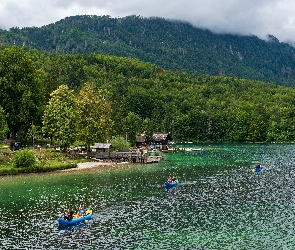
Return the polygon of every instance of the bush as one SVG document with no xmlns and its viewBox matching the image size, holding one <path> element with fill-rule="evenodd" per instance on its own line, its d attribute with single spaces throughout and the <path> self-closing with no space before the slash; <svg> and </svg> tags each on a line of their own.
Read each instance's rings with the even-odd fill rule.
<svg viewBox="0 0 295 250">
<path fill-rule="evenodd" d="M 110 141 L 111 145 L 112 143 L 113 149 L 112 151 L 117 152 L 129 152 L 130 150 L 130 146 L 128 142 L 126 142 L 126 141 L 123 137 L 119 136 L 115 136 L 117 137 L 112 137 L 112 139 Z"/>
<path fill-rule="evenodd" d="M 34 166 L 36 162 L 36 161 L 35 157 L 33 153 L 27 150 L 23 150 L 16 152 L 14 156 L 13 166 L 17 168 L 21 168 L 25 167 L 25 168 Z"/>
</svg>

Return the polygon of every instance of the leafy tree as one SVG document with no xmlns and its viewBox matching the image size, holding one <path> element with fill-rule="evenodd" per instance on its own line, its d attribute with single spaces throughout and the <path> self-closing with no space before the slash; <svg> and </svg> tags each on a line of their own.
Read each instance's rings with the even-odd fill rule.
<svg viewBox="0 0 295 250">
<path fill-rule="evenodd" d="M 17 47 L 12 47 L 0 51 L 0 104 L 4 110 L 7 120 L 8 126 L 13 138 L 15 138 L 17 134 L 26 134 L 27 131 L 32 121 L 36 123 L 40 122 L 41 115 L 43 111 L 44 96 L 42 84 L 39 82 L 38 74 L 32 60 L 27 52 Z"/>
<path fill-rule="evenodd" d="M 81 90 L 78 96 L 76 101 L 77 105 L 78 116 L 77 123 L 77 135 L 79 140 L 87 145 L 88 149 L 90 149 L 90 145 L 94 144 L 96 142 L 105 142 L 109 137 L 110 133 L 112 129 L 111 110 L 111 106 L 109 102 L 104 99 L 95 89 L 90 86 L 90 84 L 85 84 Z"/>
<path fill-rule="evenodd" d="M 145 118 L 142 122 L 141 128 L 141 132 L 146 136 L 148 140 L 152 140 L 153 133 L 155 132 L 153 128 L 154 128 L 152 121 L 148 118 Z"/>
<path fill-rule="evenodd" d="M 129 142 L 130 141 L 131 146 L 135 146 L 136 142 L 136 135 L 140 132 L 141 124 L 142 121 L 140 117 L 132 112 L 129 112 L 127 116 L 123 118 L 123 124 L 124 130 L 126 133 L 126 138 Z"/>
<path fill-rule="evenodd" d="M 65 85 L 61 85 L 59 88 L 51 93 L 51 98 L 48 103 L 45 109 L 43 119 L 43 131 L 46 133 L 57 142 L 57 144 L 64 148 L 65 148 L 71 144 L 76 140 L 77 126 L 77 109 L 75 99 L 74 92 Z"/>
<path fill-rule="evenodd" d="M 3 139 L 4 135 L 8 132 L 8 127 L 5 117 L 4 111 L 2 107 L 0 105 L 0 140 Z"/>
<path fill-rule="evenodd" d="M 28 131 L 27 135 L 29 138 L 30 136 L 32 140 L 32 144 L 34 147 L 35 143 L 35 140 L 41 133 L 42 132 L 40 127 L 35 125 L 36 124 L 32 123 L 31 126 Z"/>
<path fill-rule="evenodd" d="M 129 152 L 130 150 L 130 146 L 128 142 L 123 138 L 125 137 L 119 136 L 115 136 L 111 138 L 110 143 L 112 144 L 113 148 L 114 151 L 117 152 Z"/>
</svg>

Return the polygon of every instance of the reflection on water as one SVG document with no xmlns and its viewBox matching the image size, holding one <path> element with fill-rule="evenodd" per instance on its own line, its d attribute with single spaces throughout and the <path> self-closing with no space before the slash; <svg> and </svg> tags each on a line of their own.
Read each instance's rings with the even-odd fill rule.
<svg viewBox="0 0 295 250">
<path fill-rule="evenodd" d="M 0 228 L 2 235 L 0 242 L 1 249 L 166 249 L 170 247 L 176 249 L 293 249 L 295 245 L 293 219 L 295 186 L 294 185 L 294 145 L 226 144 L 219 145 L 196 145 L 206 148 L 202 151 L 193 151 L 167 154 L 164 162 L 158 164 L 140 165 L 132 169 L 109 172 L 100 172 L 94 169 L 84 171 L 64 172 L 36 175 L 5 177 L 0 180 Z M 85 224 L 60 229 L 56 220 L 64 211 L 69 206 L 77 209 L 81 202 L 85 202 L 87 207 L 93 210 L 93 218 Z M 177 187 L 166 189 L 164 183 L 167 177 L 174 175 L 181 181 Z M 252 173 L 253 166 L 258 162 L 263 166 L 263 171 L 258 174 Z"/>
</svg>

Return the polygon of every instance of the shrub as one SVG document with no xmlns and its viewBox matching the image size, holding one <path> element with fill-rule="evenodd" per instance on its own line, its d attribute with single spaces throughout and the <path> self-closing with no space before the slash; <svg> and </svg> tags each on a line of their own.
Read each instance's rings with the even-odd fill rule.
<svg viewBox="0 0 295 250">
<path fill-rule="evenodd" d="M 130 150 L 130 146 L 128 142 L 126 142 L 126 141 L 123 137 L 119 136 L 115 136 L 117 137 L 112 137 L 112 139 L 110 141 L 111 145 L 112 143 L 113 149 L 112 151 L 119 152 L 129 152 Z"/>
<path fill-rule="evenodd" d="M 34 166 L 36 162 L 36 161 L 35 157 L 33 153 L 27 150 L 23 150 L 16 152 L 14 156 L 13 166 L 17 168 L 30 167 Z"/>
</svg>

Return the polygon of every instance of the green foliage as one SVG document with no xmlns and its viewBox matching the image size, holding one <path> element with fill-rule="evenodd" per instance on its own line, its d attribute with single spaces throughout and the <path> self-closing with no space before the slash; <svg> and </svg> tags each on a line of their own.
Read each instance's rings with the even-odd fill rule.
<svg viewBox="0 0 295 250">
<path fill-rule="evenodd" d="M 43 128 L 45 133 L 56 140 L 57 144 L 64 148 L 70 145 L 76 140 L 77 126 L 77 109 L 76 105 L 75 98 L 73 91 L 68 89 L 68 86 L 62 84 L 59 88 L 51 93 L 51 98 L 48 103 L 45 109 L 43 119 Z"/>
<path fill-rule="evenodd" d="M 35 140 L 39 137 L 41 137 L 42 132 L 40 126 L 33 125 L 35 124 L 33 123 L 32 123 L 30 128 L 28 129 L 27 136 L 28 137 L 31 139 L 32 139 L 32 146 L 36 145 L 35 144 Z"/>
<path fill-rule="evenodd" d="M 291 142 L 295 141 L 295 88 L 284 87 L 271 83 L 233 77 L 214 76 L 176 72 L 134 59 L 105 55 L 63 55 L 40 52 L 32 50 L 26 53 L 38 72 L 36 76 L 44 85 L 44 90 L 53 92 L 46 93 L 48 104 L 45 108 L 42 131 L 55 140 L 59 145 L 66 146 L 71 144 L 78 140 L 89 146 L 98 141 L 105 141 L 113 136 L 124 136 L 134 146 L 136 135 L 144 133 L 151 139 L 153 132 L 169 132 L 175 141 L 217 142 L 226 141 L 278 141 Z M 29 128 L 33 123 L 37 129 L 42 120 L 38 115 L 27 118 L 25 125 L 31 136 L 36 133 Z M 17 107 L 20 113 L 29 113 L 25 104 Z M 3 107 L 5 119 L 8 115 L 14 115 L 13 120 L 17 118 L 19 114 L 9 113 Z M 37 113 L 43 113 L 43 105 L 38 107 Z M 14 86 L 12 91 L 17 91 Z"/>
<path fill-rule="evenodd" d="M 85 84 L 81 90 L 78 96 L 76 101 L 77 105 L 77 137 L 84 145 L 88 146 L 88 150 L 95 142 L 105 142 L 109 136 L 112 129 L 111 108 L 110 103 L 106 100 L 93 88 L 89 84 Z"/>
<path fill-rule="evenodd" d="M 27 168 L 32 167 L 34 166 L 36 162 L 35 155 L 31 152 L 27 150 L 22 150 L 15 152 L 14 157 L 13 166 L 17 168 Z"/>
<path fill-rule="evenodd" d="M 0 142 L 3 139 L 5 134 L 9 131 L 5 116 L 4 111 L 0 105 Z"/>
<path fill-rule="evenodd" d="M 47 172 L 66 169 L 70 168 L 77 167 L 77 163 L 83 161 L 83 159 L 74 159 L 67 157 L 67 153 L 56 152 L 49 150 L 35 151 L 28 149 L 29 154 L 35 156 L 36 162 L 30 166 L 27 164 L 23 164 L 22 158 L 17 161 L 21 163 L 17 168 L 15 165 L 15 158 L 14 156 L 24 152 L 22 151 L 16 151 L 12 152 L 8 149 L 2 149 L 1 152 L 6 152 L 0 158 L 0 175 L 13 175 L 23 173 Z M 26 159 L 28 157 L 23 157 Z"/>
<path fill-rule="evenodd" d="M 44 98 L 44 94 L 42 85 L 39 81 L 39 76 L 36 70 L 34 63 L 27 52 L 17 47 L 11 47 L 0 51 L 0 105 L 4 110 L 6 116 L 6 120 L 10 131 L 14 137 L 17 135 L 25 135 L 32 121 L 36 123 L 40 123 L 41 115 L 43 111 Z"/>
<path fill-rule="evenodd" d="M 130 146 L 128 142 L 126 142 L 126 140 L 121 136 L 115 136 L 111 138 L 110 143 L 112 144 L 113 148 L 112 150 L 116 152 L 129 152 L 130 148 Z"/>
<path fill-rule="evenodd" d="M 140 116 L 133 113 L 134 112 L 129 112 L 127 116 L 123 118 L 123 128 L 125 132 L 126 130 L 126 137 L 127 137 L 131 144 L 131 146 L 135 146 L 136 142 L 136 135 L 140 132 L 141 126 L 142 121 Z"/>
<path fill-rule="evenodd" d="M 54 53 L 69 54 L 89 54 L 93 53 L 114 55 L 138 59 L 155 64 L 168 69 L 184 72 L 230 76 L 237 76 L 243 78 L 272 82 L 283 85 L 294 86 L 295 73 L 294 50 L 293 46 L 285 43 L 281 43 L 271 35 L 267 41 L 262 40 L 255 36 L 245 36 L 225 34 L 216 34 L 208 30 L 199 29 L 185 22 L 169 20 L 162 18 L 145 18 L 138 16 L 129 16 L 121 18 L 112 18 L 108 16 L 83 15 L 68 17 L 58 22 L 40 27 L 13 28 L 9 30 L 0 30 L 0 38 L 2 43 L 11 46 L 15 44 L 19 46 L 24 46 Z M 82 66 L 84 60 L 67 61 L 63 62 L 54 60 L 48 63 L 43 72 L 48 76 L 48 94 L 61 84 L 67 84 L 70 88 L 77 87 L 85 77 L 85 72 Z M 66 74 L 70 75 L 70 81 L 59 82 L 59 78 Z M 134 71 L 131 70 L 127 73 L 138 75 L 140 68 L 136 67 Z M 142 78 L 149 72 L 142 71 Z M 64 64 L 61 68 L 56 64 Z M 118 66 L 118 71 L 122 69 Z"/>
</svg>

